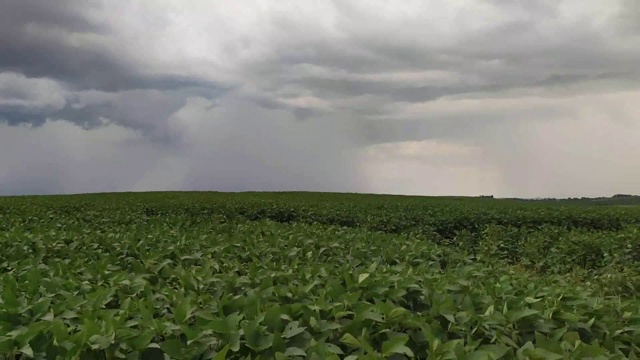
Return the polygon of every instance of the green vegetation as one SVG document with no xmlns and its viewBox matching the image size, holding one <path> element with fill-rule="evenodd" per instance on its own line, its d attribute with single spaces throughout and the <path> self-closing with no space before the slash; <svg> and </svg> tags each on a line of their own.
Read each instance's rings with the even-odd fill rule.
<svg viewBox="0 0 640 360">
<path fill-rule="evenodd" d="M 0 359 L 382 359 L 424 358 L 439 359 L 579 359 L 638 358 L 640 351 L 640 207 L 599 206 L 568 202 L 531 202 L 478 198 L 441 198 L 309 193 L 148 193 L 0 198 Z"/>
</svg>

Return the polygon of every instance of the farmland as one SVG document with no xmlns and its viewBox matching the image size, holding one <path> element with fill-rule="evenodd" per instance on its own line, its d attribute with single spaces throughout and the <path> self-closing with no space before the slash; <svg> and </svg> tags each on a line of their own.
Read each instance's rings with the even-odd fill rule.
<svg viewBox="0 0 640 360">
<path fill-rule="evenodd" d="M 492 359 L 638 358 L 640 350 L 640 207 L 606 206 L 567 202 L 533 202 L 478 198 L 441 198 L 309 193 L 184 193 L 144 193 L 0 198 L 0 358 L 7 359 L 383 359 Z"/>
</svg>

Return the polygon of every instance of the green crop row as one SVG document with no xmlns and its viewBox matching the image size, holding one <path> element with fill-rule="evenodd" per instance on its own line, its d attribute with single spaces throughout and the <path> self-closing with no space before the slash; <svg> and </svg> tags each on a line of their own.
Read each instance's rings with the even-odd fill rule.
<svg viewBox="0 0 640 360">
<path fill-rule="evenodd" d="M 640 353 L 640 301 L 635 286 L 640 283 L 637 249 L 639 238 L 634 209 L 535 204 L 486 200 L 434 199 L 324 194 L 124 194 L 0 199 L 0 358 L 7 359 L 400 359 L 529 359 L 636 358 Z M 473 226 L 441 231 L 462 220 L 474 221 Z M 428 226 L 412 222 L 422 216 L 432 219 Z M 598 224 L 617 223 L 612 227 L 592 226 L 598 214 Z M 341 217 L 358 220 L 345 225 Z M 503 215 L 512 222 L 493 221 Z M 554 220 L 553 215 L 564 214 L 565 220 Z M 396 224 L 392 230 L 379 224 Z M 403 215 L 413 220 L 401 223 Z"/>
<path fill-rule="evenodd" d="M 136 221 L 132 214 L 147 218 L 159 217 L 166 218 L 186 217 L 194 222 L 207 221 L 214 216 L 229 219 L 244 219 L 252 221 L 266 219 L 282 223 L 300 223 L 334 225 L 349 227 L 360 227 L 388 233 L 428 233 L 435 232 L 446 238 L 452 238 L 458 233 L 464 231 L 475 233 L 482 231 L 489 225 L 496 225 L 535 229 L 545 226 L 553 226 L 561 228 L 606 231 L 618 231 L 630 225 L 640 225 L 640 207 L 581 206 L 568 202 L 555 203 L 469 198 L 430 198 L 381 195 L 303 193 L 159 193 L 125 194 L 7 198 L 0 200 L 0 218 L 5 217 L 1 230 L 11 226 L 11 220 L 33 227 L 45 226 L 54 218 L 61 218 L 88 225 L 100 225 L 106 221 L 118 223 Z"/>
</svg>

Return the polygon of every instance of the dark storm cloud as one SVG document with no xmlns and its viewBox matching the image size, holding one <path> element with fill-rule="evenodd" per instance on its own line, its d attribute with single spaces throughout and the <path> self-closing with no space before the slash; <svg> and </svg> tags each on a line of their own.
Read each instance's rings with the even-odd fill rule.
<svg viewBox="0 0 640 360">
<path fill-rule="evenodd" d="M 34 23 L 39 23 L 52 28 L 63 28 L 74 31 L 97 31 L 100 27 L 85 18 L 83 11 L 91 6 L 92 1 L 72 0 L 58 0 L 54 2 L 37 0 L 4 0 L 2 4 L 2 11 L 0 14 L 0 27 L 4 30 L 14 30 L 14 35 L 17 34 L 24 36 L 23 32 L 28 25 Z M 8 33 L 3 32 L 2 35 L 3 42 L 11 38 Z M 14 37 L 16 43 L 25 39 Z"/>
<path fill-rule="evenodd" d="M 442 30 L 415 16 L 401 24 L 384 18 L 374 27 L 362 4 L 336 1 L 334 35 L 329 36 L 313 28 L 300 32 L 303 22 L 290 14 L 274 16 L 271 20 L 273 43 L 272 56 L 244 61 L 238 72 L 243 75 L 237 84 L 250 83 L 256 91 L 236 94 L 269 110 L 288 109 L 300 120 L 311 119 L 321 111 L 310 106 L 286 104 L 281 97 L 301 93 L 329 101 L 330 110 L 354 115 L 384 113 L 387 105 L 396 102 L 428 102 L 451 96 L 500 92 L 515 88 L 555 86 L 597 79 L 624 80 L 620 73 L 632 78 L 639 73 L 636 65 L 640 58 L 634 54 L 623 55 L 612 49 L 602 31 L 585 22 L 572 26 L 559 26 L 550 38 L 545 28 L 561 17 L 559 7 L 545 2 L 488 0 L 484 2 L 509 19 L 449 39 L 436 33 Z M 211 99 L 228 93 L 233 88 L 198 76 L 176 73 L 148 72 L 144 66 L 134 61 L 116 44 L 97 40 L 75 45 L 71 39 L 76 34 L 110 40 L 114 30 L 107 19 L 99 21 L 88 13 L 108 10 L 109 3 L 64 0 L 54 5 L 50 2 L 9 0 L 3 7 L 0 23 L 0 70 L 18 72 L 30 77 L 44 77 L 59 80 L 71 93 L 94 89 L 115 94 L 116 101 L 79 107 L 69 102 L 62 110 L 53 112 L 3 109 L 4 119 L 14 123 L 32 120 L 40 124 L 46 116 L 70 120 L 88 127 L 100 124 L 100 118 L 106 118 L 134 128 L 155 127 L 184 105 L 184 88 L 212 88 L 210 95 L 196 94 Z M 408 78 L 393 80 L 394 72 L 442 71 L 457 79 L 448 82 L 434 83 Z M 368 105 L 335 104 L 335 100 L 356 99 L 371 95 L 376 100 Z M 633 1 L 628 1 L 626 15 L 638 13 Z M 312 66 L 325 72 L 320 74 L 306 73 L 305 67 Z M 369 79 L 379 75 L 389 75 L 382 80 Z"/>
<path fill-rule="evenodd" d="M 274 58 L 252 63 L 243 70 L 266 94 L 288 94 L 301 93 L 328 100 L 334 111 L 354 117 L 385 114 L 390 103 L 423 103 L 453 96 L 457 97 L 504 96 L 497 94 L 519 89 L 552 90 L 557 87 L 572 86 L 573 92 L 594 91 L 585 84 L 597 81 L 609 81 L 596 91 L 638 88 L 640 54 L 618 40 L 615 23 L 599 23 L 586 16 L 564 20 L 566 9 L 561 9 L 561 4 L 539 1 L 496 1 L 485 1 L 504 18 L 500 21 L 450 39 L 423 30 L 430 27 L 427 21 L 419 21 L 388 22 L 367 18 L 362 8 L 350 2 L 336 2 L 337 12 L 334 31 L 340 35 L 320 36 L 311 28 L 297 36 L 291 36 L 301 27 L 299 22 L 277 18 L 274 25 L 281 32 Z M 394 72 L 418 72 L 442 71 L 458 78 L 448 83 L 425 84 L 418 79 L 392 80 Z M 356 105 L 335 103 L 370 95 L 371 103 Z M 454 121 L 446 125 L 427 115 L 422 121 L 435 121 L 438 127 L 451 126 L 450 132 L 461 131 Z M 389 75 L 388 80 L 376 81 L 366 76 Z M 295 76 L 290 75 L 301 65 L 303 69 Z M 630 1 L 628 7 L 637 9 L 636 2 Z M 385 126 L 392 128 L 402 125 L 393 123 Z M 415 133 L 410 133 L 406 140 L 415 138 Z M 402 137 L 392 136 L 397 141 L 403 141 Z M 313 72 L 314 68 L 322 70 L 320 74 Z M 305 66 L 313 68 L 305 73 Z"/>
<path fill-rule="evenodd" d="M 314 95 L 324 98 L 333 98 L 358 97 L 365 95 L 371 95 L 384 97 L 389 101 L 418 102 L 424 102 L 436 100 L 444 96 L 478 92 L 505 90 L 510 86 L 502 85 L 486 85 L 482 86 L 478 85 L 438 86 L 412 86 L 405 84 L 392 84 L 388 83 L 357 80 L 341 79 L 317 79 L 303 79 L 296 83 L 313 90 Z"/>
<path fill-rule="evenodd" d="M 507 179 L 516 193 L 531 184 L 517 175 L 528 158 L 554 158 L 545 139 L 573 142 L 575 150 L 567 151 L 564 158 L 567 164 L 577 160 L 570 155 L 588 151 L 590 139 L 572 141 L 571 134 L 585 122 L 633 140 L 635 91 L 640 87 L 640 6 L 636 0 L 594 1 L 560 0 L 409 1 L 400 3 L 371 0 L 316 2 L 302 0 L 275 2 L 263 7 L 251 1 L 220 2 L 167 0 L 130 2 L 6 0 L 0 6 L 0 120 L 2 147 L 12 141 L 11 150 L 1 149 L 0 184 L 10 184 L 13 192 L 43 192 L 183 188 L 240 190 L 251 189 L 283 189 L 379 191 L 366 185 L 386 172 L 413 177 L 413 170 L 404 167 L 408 158 L 447 164 L 446 150 L 469 144 L 493 154 L 488 160 L 479 155 L 457 163 L 478 162 Z M 444 157 L 419 155 L 439 146 L 429 142 L 445 143 Z M 405 192 L 392 176 L 384 189 Z M 23 139 L 50 146 L 31 149 Z M 48 172 L 58 179 L 49 183 L 40 181 Z M 600 148 L 623 142 L 600 140 Z M 389 169 L 377 160 L 395 161 Z M 7 155 L 19 148 L 20 159 Z M 138 145 L 124 149 L 121 140 Z M 45 163 L 58 163 L 55 173 Z M 100 177 L 86 175 L 103 169 Z M 614 154 L 625 154 L 624 146 Z"/>
<path fill-rule="evenodd" d="M 98 46 L 99 42 L 76 45 L 70 40 L 74 35 L 82 36 L 109 37 L 112 30 L 105 23 L 89 19 L 86 12 L 97 10 L 100 3 L 93 1 L 77 1 L 67 0 L 54 2 L 33 0 L 7 0 L 1 5 L 0 18 L 0 74 L 19 74 L 21 83 L 44 81 L 56 83 L 58 87 L 50 91 L 66 98 L 65 102 L 56 108 L 26 101 L 15 104 L 0 103 L 0 120 L 12 125 L 22 124 L 41 125 L 47 118 L 68 120 L 88 129 L 102 124 L 107 120 L 137 129 L 154 131 L 165 123 L 168 117 L 182 107 L 189 96 L 205 96 L 213 98 L 229 90 L 228 86 L 186 75 L 145 73 L 145 69 L 128 62 L 125 55 L 110 48 Z M 6 84 L 0 91 L 0 98 L 18 100 L 32 90 L 31 86 L 20 86 L 14 82 Z M 89 90 L 97 90 L 104 93 L 103 100 L 89 104 L 76 100 Z"/>
<path fill-rule="evenodd" d="M 122 73 L 122 67 L 112 60 L 105 57 L 104 50 L 96 48 L 73 47 L 66 40 L 65 35 L 73 33 L 104 34 L 107 30 L 88 20 L 83 13 L 92 2 L 64 0 L 55 2 L 32 0 L 8 0 L 3 2 L 0 14 L 0 71 L 18 72 L 31 77 L 47 77 L 72 81 L 82 81 L 86 86 L 107 85 L 113 84 L 110 75 Z"/>
<path fill-rule="evenodd" d="M 38 126 L 44 123 L 49 112 L 43 112 L 36 109 L 26 109 L 20 106 L 0 106 L 0 122 L 5 122 L 11 125 L 29 124 L 33 126 Z"/>
<path fill-rule="evenodd" d="M 185 105 L 189 97 L 199 97 L 213 98 L 218 97 L 227 90 L 220 88 L 187 88 L 178 90 L 139 89 L 129 90 L 113 93 L 103 92 L 97 93 L 93 96 L 84 96 L 82 92 L 75 94 L 65 108 L 48 115 L 50 118 L 68 120 L 87 128 L 91 128 L 103 124 L 104 120 L 113 122 L 129 128 L 145 131 L 157 135 L 157 131 L 162 131 L 169 117 Z"/>
<path fill-rule="evenodd" d="M 10 125 L 28 124 L 34 126 L 40 126 L 48 119 L 69 121 L 87 129 L 98 127 L 110 122 L 133 129 L 139 130 L 152 137 L 168 139 L 170 135 L 165 128 L 169 117 L 184 106 L 189 97 L 198 97 L 215 98 L 229 90 L 219 87 L 187 87 L 177 90 L 151 89 L 135 89 L 116 92 L 94 91 L 70 91 L 55 81 L 48 79 L 30 79 L 23 76 L 3 76 L 0 72 L 0 122 L 4 121 Z"/>
<path fill-rule="evenodd" d="M 12 125 L 27 123 L 38 125 L 43 122 L 47 115 L 60 109 L 65 106 L 64 90 L 57 82 L 47 79 L 30 79 L 21 74 L 13 73 L 0 73 L 0 122 L 5 121 Z"/>
<path fill-rule="evenodd" d="M 151 128 L 155 125 L 160 125 L 172 114 L 184 106 L 186 100 L 184 96 L 178 96 L 174 94 L 157 91 L 139 90 L 132 90 L 118 93 L 101 103 L 89 104 L 79 107 L 68 105 L 62 110 L 50 115 L 54 118 L 68 120 L 89 127 L 98 126 L 103 118 L 131 128 L 138 129 Z"/>
<path fill-rule="evenodd" d="M 0 72 L 7 71 L 21 73 L 29 77 L 45 77 L 59 80 L 75 90 L 96 89 L 107 91 L 118 91 L 130 89 L 175 89 L 187 86 L 200 86 L 207 85 L 207 81 L 190 76 L 170 74 L 149 74 L 142 68 L 130 62 L 124 54 L 102 45 L 99 39 L 109 39 L 112 29 L 107 25 L 108 19 L 95 20 L 88 17 L 86 12 L 104 9 L 103 5 L 96 1 L 67 0 L 55 1 L 25 0 L 4 0 L 1 6 L 0 17 Z M 73 36 L 95 37 L 96 41 L 74 45 Z"/>
<path fill-rule="evenodd" d="M 421 53 L 419 49 L 389 47 L 378 49 L 380 56 L 379 61 L 369 61 L 370 72 L 363 74 L 371 74 L 398 69 L 405 71 L 436 70 L 447 71 L 457 75 L 462 80 L 459 84 L 422 86 L 413 84 L 411 80 L 397 83 L 389 81 L 368 81 L 348 79 L 325 78 L 310 76 L 290 81 L 304 87 L 323 97 L 358 96 L 366 94 L 383 95 L 394 101 L 425 102 L 446 96 L 473 93 L 502 91 L 514 88 L 535 87 L 579 82 L 597 79 L 623 80 L 640 74 L 636 65 L 639 58 L 617 58 L 612 54 L 602 53 L 602 48 L 593 43 L 587 45 L 573 47 L 568 43 L 565 48 L 537 49 L 533 50 L 524 48 L 522 52 L 512 53 L 505 51 L 509 46 L 491 51 L 487 50 L 499 35 L 488 34 L 464 46 L 468 50 L 458 53 L 451 52 L 451 56 L 444 56 L 440 59 L 430 59 L 430 55 Z M 481 83 L 468 83 L 463 79 L 479 78 Z M 489 62 L 500 64 L 496 67 L 483 66 Z M 356 74 L 368 65 L 365 64 L 350 74 Z M 385 52 L 396 61 L 388 61 Z M 477 47 L 477 52 L 472 52 L 472 47 Z"/>
</svg>

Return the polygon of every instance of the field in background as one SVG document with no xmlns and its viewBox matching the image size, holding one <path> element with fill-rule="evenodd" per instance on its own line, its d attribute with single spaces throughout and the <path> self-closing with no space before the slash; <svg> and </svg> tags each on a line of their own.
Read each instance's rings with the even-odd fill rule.
<svg viewBox="0 0 640 360">
<path fill-rule="evenodd" d="M 93 359 L 141 358 L 156 359 L 377 359 L 381 358 L 490 359 L 636 358 L 640 353 L 640 206 L 603 206 L 591 201 L 524 201 L 483 198 L 443 198 L 317 193 L 176 193 L 172 192 L 0 198 L 0 358 Z"/>
</svg>

